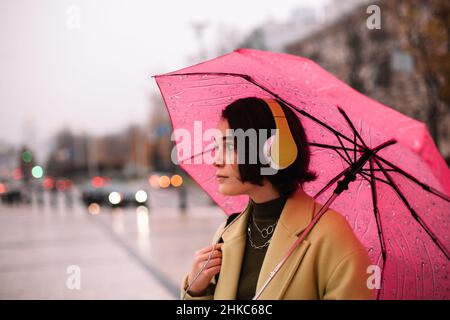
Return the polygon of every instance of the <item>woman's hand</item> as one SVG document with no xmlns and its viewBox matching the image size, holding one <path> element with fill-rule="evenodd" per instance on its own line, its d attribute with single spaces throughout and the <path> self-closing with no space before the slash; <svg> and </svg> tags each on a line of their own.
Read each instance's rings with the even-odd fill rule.
<svg viewBox="0 0 450 320">
<path fill-rule="evenodd" d="M 222 243 L 219 243 L 215 245 L 215 249 L 213 253 L 209 262 L 202 272 L 195 281 L 193 285 L 189 288 L 189 294 L 192 296 L 203 296 L 213 276 L 220 272 L 221 265 L 222 259 L 222 254 L 220 250 Z M 210 245 L 199 250 L 195 253 L 193 266 L 191 271 L 188 277 L 188 283 L 190 284 L 197 274 L 202 268 L 208 259 L 210 253 L 214 246 L 214 245 Z"/>
</svg>

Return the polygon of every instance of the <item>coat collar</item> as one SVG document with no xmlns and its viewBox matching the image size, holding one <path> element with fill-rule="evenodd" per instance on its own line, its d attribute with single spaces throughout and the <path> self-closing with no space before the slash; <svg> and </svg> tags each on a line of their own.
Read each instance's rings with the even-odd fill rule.
<svg viewBox="0 0 450 320">
<path fill-rule="evenodd" d="M 287 252 L 298 236 L 307 226 L 312 218 L 312 212 L 314 204 L 314 199 L 308 195 L 300 188 L 297 192 L 287 200 L 281 214 L 265 256 L 258 279 L 257 286 L 257 292 L 267 279 L 270 273 Z M 242 213 L 243 214 L 226 229 L 222 235 L 223 242 L 222 249 L 222 266 L 215 292 L 215 299 L 235 299 L 245 249 L 247 225 L 250 210 L 250 202 Z M 281 297 L 295 271 L 298 264 L 305 253 L 309 245 L 308 241 L 305 240 L 289 259 L 261 296 L 262 299 L 277 299 Z"/>
</svg>

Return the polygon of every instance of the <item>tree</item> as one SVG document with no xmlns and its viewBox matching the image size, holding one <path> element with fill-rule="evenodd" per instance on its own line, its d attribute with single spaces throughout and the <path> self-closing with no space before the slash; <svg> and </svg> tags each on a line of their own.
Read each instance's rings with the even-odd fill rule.
<svg viewBox="0 0 450 320">
<path fill-rule="evenodd" d="M 427 120 L 430 132 L 437 145 L 439 145 L 439 137 L 440 121 L 443 112 L 450 113 L 450 56 L 449 52 L 450 44 L 449 34 L 450 28 L 450 2 L 447 0 L 416 0 L 412 1 L 388 2 L 392 6 L 397 15 L 401 34 L 405 40 L 403 44 L 405 50 L 412 54 L 415 60 L 417 70 L 422 76 L 425 83 L 428 102 Z"/>
</svg>

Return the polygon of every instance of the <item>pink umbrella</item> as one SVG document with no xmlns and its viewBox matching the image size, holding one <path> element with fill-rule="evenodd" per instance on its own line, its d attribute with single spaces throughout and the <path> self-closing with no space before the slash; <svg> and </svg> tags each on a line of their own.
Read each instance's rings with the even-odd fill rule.
<svg viewBox="0 0 450 320">
<path fill-rule="evenodd" d="M 220 57 L 167 74 L 156 76 L 156 80 L 164 99 L 174 129 L 182 128 L 189 132 L 194 152 L 177 155 L 179 164 L 212 198 L 228 214 L 243 210 L 248 201 L 247 196 L 227 197 L 218 193 L 218 185 L 214 178 L 215 168 L 201 160 L 205 153 L 211 150 L 211 141 L 201 136 L 208 129 L 216 127 L 222 110 L 236 99 L 252 96 L 267 98 L 277 98 L 296 111 L 306 131 L 311 147 L 311 167 L 320 176 L 317 180 L 304 186 L 305 191 L 319 202 L 328 203 L 337 193 L 332 186 L 341 184 L 341 193 L 330 207 L 343 214 L 368 252 L 373 264 L 380 266 L 382 282 L 377 298 L 384 299 L 450 299 L 449 261 L 450 171 L 434 144 L 424 124 L 408 117 L 357 92 L 308 59 L 291 55 L 245 49 L 241 49 Z M 346 187 L 337 181 L 343 177 L 349 183 Z"/>
</svg>

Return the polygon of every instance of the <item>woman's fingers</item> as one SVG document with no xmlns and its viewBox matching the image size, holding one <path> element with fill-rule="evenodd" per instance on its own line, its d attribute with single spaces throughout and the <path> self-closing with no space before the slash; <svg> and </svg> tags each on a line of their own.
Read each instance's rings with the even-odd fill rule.
<svg viewBox="0 0 450 320">
<path fill-rule="evenodd" d="M 196 252 L 196 255 L 200 255 L 211 251 L 214 248 L 216 250 L 220 249 L 223 243 L 217 243 L 219 244 L 211 245 L 210 245 L 201 249 Z"/>
<path fill-rule="evenodd" d="M 211 259 L 207 264 L 205 268 L 205 269 L 213 267 L 221 264 L 222 259 L 220 258 L 214 258 L 216 259 Z M 205 266 L 206 261 L 202 261 L 200 262 L 199 263 L 199 268 L 203 268 L 204 264 Z"/>
<path fill-rule="evenodd" d="M 221 266 L 219 265 L 220 266 L 215 266 L 205 270 L 205 275 L 209 277 L 211 277 L 215 275 L 220 272 Z"/>
<path fill-rule="evenodd" d="M 204 253 L 204 254 L 196 256 L 196 260 L 199 261 L 199 262 L 208 260 L 210 253 Z M 222 255 L 222 253 L 220 251 L 216 250 L 211 254 L 211 259 L 219 257 L 223 256 Z"/>
</svg>

